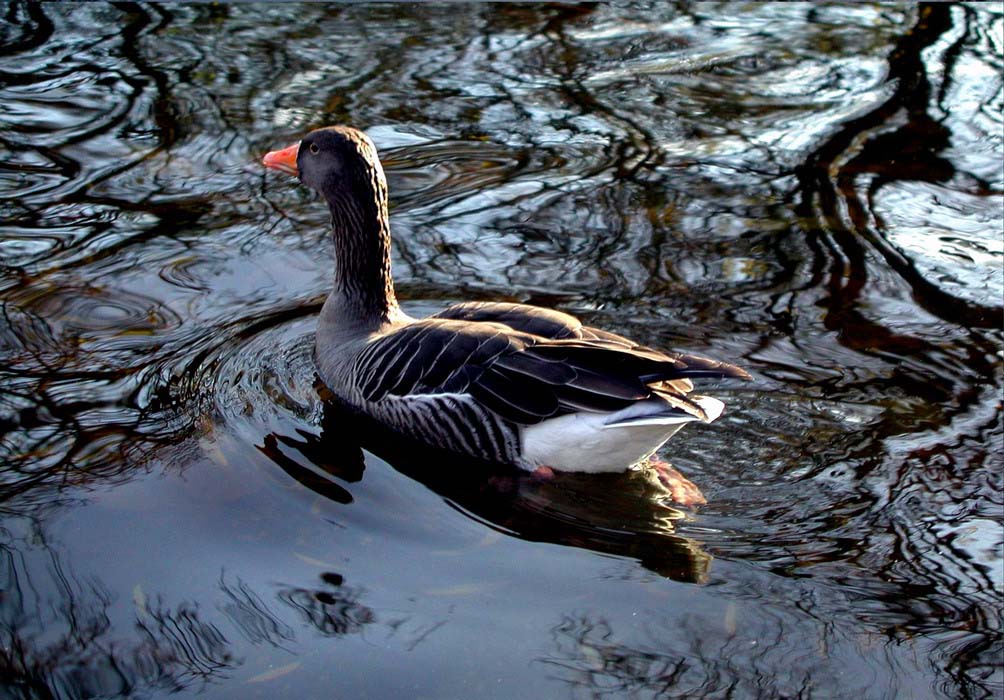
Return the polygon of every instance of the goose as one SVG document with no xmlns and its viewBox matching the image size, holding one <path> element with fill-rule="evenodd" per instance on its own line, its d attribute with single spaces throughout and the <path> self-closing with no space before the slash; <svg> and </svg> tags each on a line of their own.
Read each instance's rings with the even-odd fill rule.
<svg viewBox="0 0 1004 700">
<path fill-rule="evenodd" d="M 315 359 L 321 380 L 337 399 L 407 437 L 456 453 L 517 467 L 550 479 L 555 471 L 620 472 L 646 463 L 654 467 L 674 500 L 686 506 L 706 502 L 699 489 L 669 465 L 654 458 L 655 452 L 687 422 L 713 422 L 725 408 L 719 399 L 692 393 L 694 378 L 750 378 L 738 366 L 690 354 L 660 351 L 583 323 L 570 314 L 547 308 L 507 302 L 461 302 L 423 319 L 411 318 L 398 306 L 391 273 L 391 245 L 387 182 L 373 141 L 361 131 L 344 125 L 312 130 L 297 143 L 264 155 L 264 166 L 293 175 L 324 198 L 330 211 L 335 263 L 333 288 L 321 308 L 315 336 Z"/>
</svg>

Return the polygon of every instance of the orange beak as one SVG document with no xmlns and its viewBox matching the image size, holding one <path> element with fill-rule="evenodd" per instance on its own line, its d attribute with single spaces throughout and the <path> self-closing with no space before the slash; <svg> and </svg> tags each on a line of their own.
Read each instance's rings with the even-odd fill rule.
<svg viewBox="0 0 1004 700">
<path fill-rule="evenodd" d="M 264 157 L 262 162 L 266 167 L 282 171 L 295 176 L 298 176 L 297 158 L 299 143 L 297 143 L 284 149 L 268 152 Z"/>
</svg>

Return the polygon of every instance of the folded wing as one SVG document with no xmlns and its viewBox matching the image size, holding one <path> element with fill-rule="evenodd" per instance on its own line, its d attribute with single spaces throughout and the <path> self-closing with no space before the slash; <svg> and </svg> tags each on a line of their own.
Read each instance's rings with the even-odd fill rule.
<svg viewBox="0 0 1004 700">
<path fill-rule="evenodd" d="M 536 308 L 505 304 L 464 305 L 433 317 L 404 326 L 371 340 L 356 361 L 357 390 L 369 401 L 379 401 L 385 397 L 424 394 L 469 394 L 491 412 L 514 423 L 528 425 L 577 411 L 612 412 L 655 397 L 664 398 L 681 411 L 706 420 L 702 406 L 686 397 L 694 377 L 749 377 L 741 368 L 693 355 L 662 353 L 581 325 L 574 317 L 547 310 L 527 315 L 520 310 Z"/>
</svg>

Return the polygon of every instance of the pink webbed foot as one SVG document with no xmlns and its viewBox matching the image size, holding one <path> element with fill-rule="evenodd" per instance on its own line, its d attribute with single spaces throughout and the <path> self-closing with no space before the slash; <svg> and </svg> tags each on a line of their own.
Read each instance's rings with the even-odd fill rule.
<svg viewBox="0 0 1004 700">
<path fill-rule="evenodd" d="M 515 474 L 509 475 L 497 475 L 491 476 L 488 480 L 488 484 L 497 491 L 501 493 L 513 493 L 518 491 L 521 482 L 525 479 L 537 483 L 548 483 L 553 481 L 556 477 L 555 471 L 551 467 L 545 466 L 540 466 L 527 474 L 519 476 Z"/>
<path fill-rule="evenodd" d="M 534 470 L 531 474 L 531 478 L 540 482 L 547 482 L 552 481 L 555 477 L 555 472 L 550 466 L 542 465 Z"/>
<path fill-rule="evenodd" d="M 654 469 L 661 484 L 669 490 L 671 499 L 680 505 L 687 506 L 706 504 L 706 499 L 698 487 L 669 464 L 661 460 L 651 459 L 648 465 Z"/>
</svg>

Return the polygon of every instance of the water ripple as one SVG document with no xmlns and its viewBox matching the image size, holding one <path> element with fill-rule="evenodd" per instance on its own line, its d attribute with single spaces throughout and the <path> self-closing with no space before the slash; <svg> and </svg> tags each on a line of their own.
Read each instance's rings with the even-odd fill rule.
<svg viewBox="0 0 1004 700">
<path fill-rule="evenodd" d="M 754 4 L 188 5 L 8 3 L 0 19 L 0 470 L 2 615 L 5 632 L 23 653 L 12 670 L 27 693 L 111 696 L 200 691 L 237 698 L 245 681 L 274 695 L 312 696 L 338 667 L 342 694 L 400 698 L 402 673 L 412 695 L 553 696 L 557 684 L 576 695 L 987 697 L 1004 687 L 1000 669 L 1002 377 L 1002 12 L 992 4 Z M 643 473 L 539 482 L 403 445 L 323 400 L 312 359 L 313 327 L 332 275 L 326 211 L 314 193 L 262 170 L 260 155 L 329 122 L 363 126 L 377 142 L 390 180 L 399 298 L 418 316 L 460 299 L 505 299 L 553 305 L 644 343 L 735 360 L 755 373 L 754 385 L 709 387 L 729 404 L 716 426 L 690 428 L 660 454 L 702 485 L 710 504 L 691 514 L 672 508 Z M 442 660 L 465 657 L 478 669 L 501 663 L 525 669 L 518 688 L 470 678 Z M 412 667 L 385 672 L 393 651 L 407 650 Z"/>
</svg>

